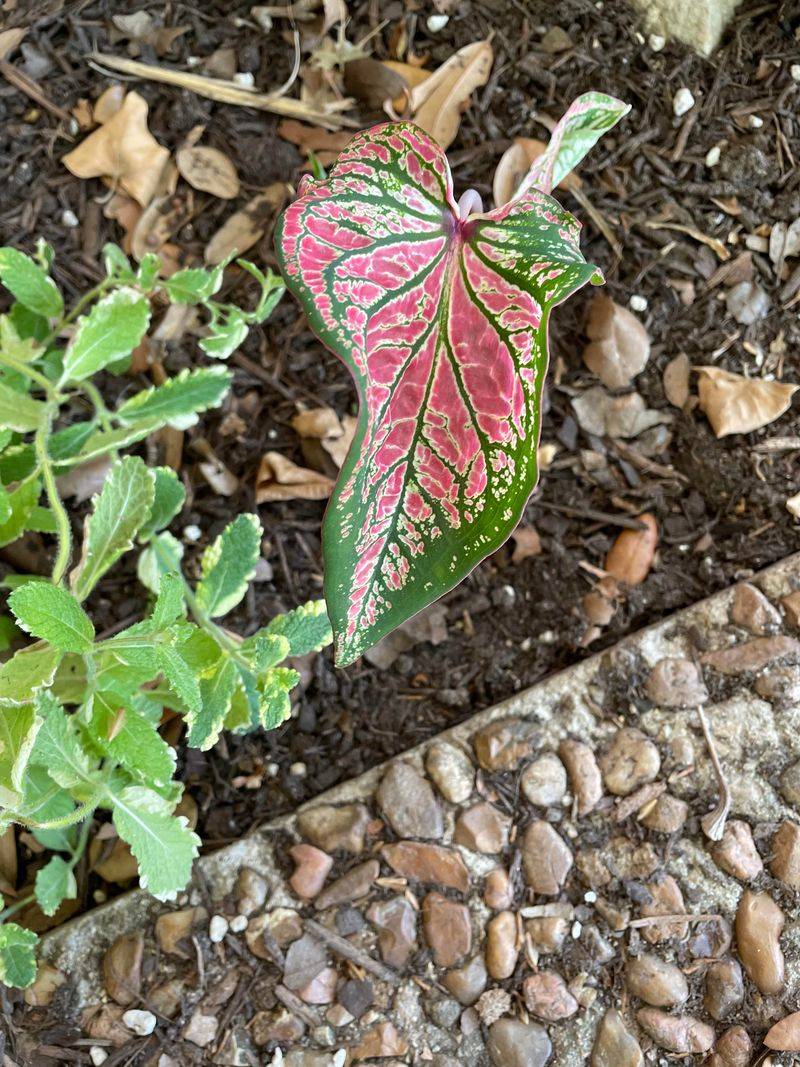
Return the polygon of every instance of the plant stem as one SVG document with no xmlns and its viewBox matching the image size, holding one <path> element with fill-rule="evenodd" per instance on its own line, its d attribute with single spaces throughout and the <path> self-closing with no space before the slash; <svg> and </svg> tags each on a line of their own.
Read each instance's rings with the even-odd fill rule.
<svg viewBox="0 0 800 1067">
<path fill-rule="evenodd" d="M 52 383 L 42 374 L 27 364 L 19 361 L 4 353 L 0 359 L 0 363 L 12 370 L 22 374 L 40 386 L 47 394 L 52 399 L 55 395 L 55 389 Z"/>
<path fill-rule="evenodd" d="M 17 901 L 12 905 L 0 911 L 0 922 L 4 921 L 34 901 L 35 897 L 35 893 L 32 893 L 27 896 Z"/>
<path fill-rule="evenodd" d="M 103 791 L 99 790 L 87 801 L 77 807 L 68 815 L 56 819 L 43 822 L 37 822 L 30 820 L 27 824 L 35 829 L 54 830 L 67 828 L 80 822 L 88 817 L 95 810 L 103 796 Z"/>
<path fill-rule="evenodd" d="M 110 285 L 114 284 L 113 280 L 107 277 L 83 295 L 77 302 L 69 313 L 63 318 L 59 322 L 42 343 L 46 349 L 57 337 L 63 328 L 75 320 L 88 304 L 101 296 Z"/>
<path fill-rule="evenodd" d="M 92 822 L 91 817 L 87 816 L 83 824 L 78 841 L 69 863 L 70 868 L 74 870 L 75 866 L 79 863 L 85 851 L 87 845 Z"/>
<path fill-rule="evenodd" d="M 47 441 L 51 431 L 53 416 L 58 401 L 50 401 L 45 419 L 35 434 L 35 452 L 42 475 L 49 504 L 53 512 L 56 524 L 58 547 L 52 575 L 52 582 L 56 585 L 60 584 L 68 567 L 71 555 L 71 530 L 69 518 L 59 495 L 47 445 Z"/>
</svg>

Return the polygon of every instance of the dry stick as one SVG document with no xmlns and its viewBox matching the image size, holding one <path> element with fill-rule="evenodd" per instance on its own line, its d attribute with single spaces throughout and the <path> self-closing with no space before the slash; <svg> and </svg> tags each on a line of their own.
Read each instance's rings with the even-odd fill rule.
<svg viewBox="0 0 800 1067">
<path fill-rule="evenodd" d="M 334 953 L 359 965 L 379 978 L 394 985 L 398 985 L 399 979 L 395 972 L 380 963 L 345 939 L 332 932 L 325 927 L 311 919 L 307 919 L 304 924 L 309 932 L 329 947 Z"/>
<path fill-rule="evenodd" d="M 358 128 L 358 122 L 337 112 L 353 107 L 353 101 L 348 98 L 329 105 L 327 110 L 314 108 L 297 99 L 247 89 L 229 81 L 202 76 L 155 65 L 143 63 L 104 53 L 94 52 L 87 58 L 108 69 L 138 77 L 184 88 L 218 102 L 250 107 L 317 124 L 334 131 L 344 126 Z"/>
<path fill-rule="evenodd" d="M 12 64 L 4 59 L 0 59 L 0 72 L 10 84 L 20 90 L 45 109 L 53 114 L 65 123 L 69 123 L 71 118 L 69 114 L 51 102 L 36 83 Z"/>
<path fill-rule="evenodd" d="M 690 923 L 717 920 L 721 918 L 720 914 L 712 913 L 691 914 L 679 913 L 674 914 L 660 915 L 647 917 L 631 920 L 627 924 L 629 928 L 639 928 L 668 923 Z"/>
<path fill-rule="evenodd" d="M 318 1026 L 320 1022 L 319 1017 L 306 1006 L 302 1000 L 286 987 L 280 983 L 273 990 L 275 997 L 291 1012 L 298 1016 L 312 1028 Z"/>
<path fill-rule="evenodd" d="M 702 706 L 698 705 L 697 711 L 711 759 L 720 794 L 718 802 L 714 809 L 708 813 L 700 820 L 702 829 L 708 838 L 714 841 L 718 841 L 723 837 L 726 821 L 731 805 L 732 799 L 730 789 L 719 758 L 711 728 Z"/>
<path fill-rule="evenodd" d="M 584 192 L 578 188 L 570 188 L 570 192 L 607 241 L 618 258 L 622 258 L 622 247 L 605 218 L 598 209 L 593 206 Z"/>
</svg>

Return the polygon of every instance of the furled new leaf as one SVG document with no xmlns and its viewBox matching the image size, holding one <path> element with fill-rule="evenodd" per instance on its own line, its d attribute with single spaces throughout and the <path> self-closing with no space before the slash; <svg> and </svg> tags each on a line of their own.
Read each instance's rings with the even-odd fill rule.
<svg viewBox="0 0 800 1067">
<path fill-rule="evenodd" d="M 281 635 L 289 641 L 289 656 L 300 656 L 319 650 L 332 641 L 331 627 L 324 600 L 308 602 L 283 615 L 279 615 L 268 624 L 266 632 L 273 635 Z"/>
<path fill-rule="evenodd" d="M 171 815 L 172 806 L 154 791 L 141 786 L 127 786 L 113 792 L 113 820 L 119 836 L 129 844 L 139 866 L 141 886 L 160 900 L 173 899 L 189 880 L 193 860 L 198 855 L 199 839 L 189 828 L 185 817 Z"/>
<path fill-rule="evenodd" d="M 48 916 L 53 916 L 65 899 L 74 899 L 77 895 L 77 883 L 71 866 L 60 856 L 56 855 L 51 858 L 45 866 L 38 870 L 35 881 L 35 894 L 36 900 L 43 913 Z"/>
<path fill-rule="evenodd" d="M 61 652 L 85 653 L 91 649 L 95 632 L 91 620 L 73 595 L 64 589 L 43 581 L 29 581 L 9 594 L 9 605 L 21 628 L 31 635 L 49 642 L 54 648 Z"/>
<path fill-rule="evenodd" d="M 260 697 L 259 708 L 259 720 L 263 729 L 270 730 L 275 728 L 288 719 L 291 713 L 291 700 L 290 695 L 291 689 L 300 681 L 298 672 L 290 668 L 274 668 L 267 673 L 259 686 Z"/>
<path fill-rule="evenodd" d="M 259 557 L 262 528 L 258 517 L 253 514 L 239 514 L 204 552 L 201 563 L 202 576 L 196 588 L 197 601 L 202 610 L 212 617 L 224 615 L 239 603 L 254 572 Z"/>
<path fill-rule="evenodd" d="M 35 261 L 18 250 L 8 247 L 0 248 L 0 281 L 24 307 L 43 317 L 59 317 L 63 311 L 63 300 L 54 282 Z"/>
<path fill-rule="evenodd" d="M 3 923 L 0 927 L 0 982 L 8 986 L 25 988 L 32 984 L 36 976 L 36 962 L 34 950 L 37 943 L 37 934 L 14 923 Z"/>
<path fill-rule="evenodd" d="M 20 706 L 0 707 L 0 806 L 16 808 L 23 795 L 28 761 L 42 723 L 42 719 L 31 704 Z"/>
<path fill-rule="evenodd" d="M 73 339 L 64 356 L 62 382 L 79 381 L 91 376 L 110 364 L 129 357 L 146 332 L 150 316 L 149 305 L 145 297 L 131 288 L 123 287 L 116 290 L 96 303 L 88 314 L 80 319 Z"/>
<path fill-rule="evenodd" d="M 163 674 L 171 688 L 190 713 L 198 713 L 202 705 L 199 682 L 197 677 L 176 648 L 163 645 L 158 647 L 156 658 L 159 669 Z M 162 580 L 162 584 L 170 576 L 166 575 Z"/>
<path fill-rule="evenodd" d="M 588 281 L 602 280 L 579 252 L 579 223 L 546 194 L 532 187 L 504 207 L 482 214 L 475 193 L 455 202 L 450 171 L 443 150 L 412 123 L 389 123 L 357 135 L 322 182 L 305 178 L 299 199 L 283 213 L 276 239 L 287 285 L 299 299 L 316 334 L 344 361 L 358 385 L 360 412 L 356 435 L 328 509 L 324 525 L 325 591 L 339 664 L 349 663 L 380 638 L 455 585 L 510 535 L 536 482 L 542 387 L 547 366 L 547 329 L 551 309 Z M 626 108 L 610 98 L 591 94 L 578 100 L 553 135 L 555 145 L 569 147 L 569 166 Z M 544 179 L 547 186 L 561 170 L 557 148 Z"/>
<path fill-rule="evenodd" d="M 227 716 L 238 677 L 235 662 L 225 655 L 219 662 L 216 670 L 210 677 L 201 679 L 200 684 L 201 706 L 197 713 L 187 716 L 188 728 L 187 745 L 206 751 L 216 743 Z"/>
</svg>

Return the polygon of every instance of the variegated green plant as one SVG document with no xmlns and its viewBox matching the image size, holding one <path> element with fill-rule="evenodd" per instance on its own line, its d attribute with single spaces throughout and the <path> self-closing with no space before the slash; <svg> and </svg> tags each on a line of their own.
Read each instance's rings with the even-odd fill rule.
<svg viewBox="0 0 800 1067">
<path fill-rule="evenodd" d="M 0 249 L 0 280 L 16 301 L 0 320 L 0 546 L 15 541 L 26 529 L 56 536 L 51 580 L 10 573 L 3 578 L 10 614 L 1 617 L 0 710 L 0 831 L 15 823 L 28 828 L 53 855 L 37 872 L 32 894 L 9 902 L 0 919 L 7 920 L 34 898 L 47 916 L 77 892 L 74 869 L 84 850 L 95 810 L 109 809 L 116 830 L 138 861 L 141 884 L 160 899 L 172 898 L 186 883 L 200 842 L 183 817 L 175 814 L 183 786 L 174 778 L 176 755 L 158 731 L 165 708 L 185 717 L 188 743 L 207 750 L 225 728 L 240 732 L 276 726 L 287 718 L 297 673 L 287 661 L 328 644 L 331 631 L 322 602 L 310 603 L 279 617 L 247 639 L 239 639 L 218 622 L 241 602 L 260 556 L 262 530 L 257 515 L 238 515 L 203 553 L 200 579 L 193 587 L 181 573 L 182 545 L 167 529 L 184 505 L 184 485 L 170 468 L 149 469 L 139 456 L 119 454 L 163 425 L 190 427 L 201 411 L 220 405 L 230 386 L 230 374 L 217 364 L 184 371 L 158 386 L 133 393 L 109 410 L 94 380 L 99 371 L 121 373 L 149 326 L 153 296 L 206 307 L 211 327 L 200 348 L 217 360 L 231 354 L 252 323 L 263 321 L 282 293 L 280 280 L 241 263 L 261 284 L 261 298 L 253 312 L 214 302 L 224 268 L 183 270 L 165 280 L 158 277 L 156 257 L 146 257 L 136 271 L 116 247 L 106 248 L 107 278 L 68 313 L 49 272 L 51 252 L 42 244 L 34 260 L 11 248 Z M 98 636 L 85 601 L 123 554 L 138 550 L 138 574 L 153 596 L 146 618 L 109 636 Z M 79 553 L 73 550 L 72 525 L 59 492 L 59 476 L 105 455 L 110 458 L 106 477 L 85 521 Z M 0 981 L 22 987 L 35 977 L 35 935 L 18 924 L 2 921 L 0 928 Z M 24 633 L 33 640 L 10 656 L 10 642 Z"/>
</svg>

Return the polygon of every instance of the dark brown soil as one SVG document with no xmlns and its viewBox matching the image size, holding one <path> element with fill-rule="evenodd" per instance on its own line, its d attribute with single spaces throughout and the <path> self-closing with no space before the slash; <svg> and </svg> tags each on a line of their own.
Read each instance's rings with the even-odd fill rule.
<svg viewBox="0 0 800 1067">
<path fill-rule="evenodd" d="M 800 447 L 754 453 L 758 440 L 800 434 L 797 412 L 752 435 L 715 439 L 703 415 L 669 409 L 662 386 L 663 366 L 681 351 L 693 362 L 756 374 L 762 359 L 771 371 L 796 379 L 800 326 L 767 255 L 754 251 L 755 276 L 770 296 L 770 313 L 753 326 L 739 326 L 706 279 L 720 264 L 710 249 L 682 232 L 647 227 L 658 215 L 724 241 L 734 255 L 743 250 L 745 234 L 800 216 L 800 173 L 792 162 L 800 153 L 800 88 L 788 71 L 797 58 L 800 13 L 791 3 L 747 3 L 739 12 L 723 48 L 707 61 L 674 44 L 656 54 L 646 45 L 625 5 L 566 0 L 555 7 L 544 0 L 457 0 L 445 29 L 433 35 L 426 28 L 428 5 L 352 0 L 348 38 L 357 40 L 386 21 L 370 42 L 383 58 L 392 29 L 404 19 L 412 48 L 435 66 L 461 46 L 491 34 L 496 56 L 490 83 L 478 92 L 449 153 L 458 187 L 475 186 L 489 201 L 494 167 L 513 136 L 547 136 L 533 116 L 538 109 L 556 118 L 577 94 L 592 87 L 616 94 L 632 104 L 631 114 L 595 151 L 582 172 L 585 193 L 613 228 L 624 249 L 620 260 L 585 217 L 585 255 L 603 267 L 610 293 L 623 305 L 634 295 L 644 297 L 653 355 L 635 385 L 649 406 L 671 412 L 675 420 L 650 458 L 678 475 L 647 473 L 622 456 L 611 441 L 587 437 L 572 417 L 570 399 L 595 382 L 580 360 L 588 291 L 556 312 L 551 341 L 553 365 L 544 438 L 559 448 L 525 514 L 542 538 L 543 554 L 512 566 L 507 551 L 481 565 L 446 601 L 448 639 L 437 646 L 419 644 L 382 671 L 365 663 L 335 671 L 328 653 L 316 657 L 296 718 L 273 734 L 225 739 L 210 754 L 188 753 L 183 771 L 200 808 L 203 839 L 213 847 L 585 655 L 580 599 L 591 587 L 583 562 L 600 567 L 623 519 L 649 509 L 662 530 L 657 565 L 592 646 L 594 650 L 787 554 L 798 546 L 797 528 L 784 503 L 798 488 Z M 296 305 L 286 297 L 264 330 L 255 331 L 242 351 L 260 373 L 237 366 L 231 407 L 244 415 L 247 433 L 225 434 L 224 412 L 211 414 L 187 435 L 183 455 L 191 499 L 174 531 L 198 524 L 203 539 L 186 550 L 190 568 L 203 546 L 235 512 L 253 509 L 254 474 L 262 452 L 273 448 L 303 462 L 298 439 L 289 424 L 299 402 L 332 405 L 340 415 L 353 411 L 354 393 L 344 368 L 312 337 Z M 59 161 L 71 145 L 54 117 L 0 79 L 0 232 L 3 242 L 29 247 L 39 234 L 57 247 L 57 280 L 73 297 L 98 276 L 98 249 L 121 234 L 97 207 L 102 185 L 73 178 Z M 207 124 L 206 141 L 227 151 L 245 182 L 242 199 L 270 181 L 297 181 L 305 160 L 278 136 L 274 116 L 211 103 L 177 89 L 131 81 L 151 104 L 150 129 L 170 149 L 197 123 Z M 93 46 L 123 54 L 126 46 L 109 42 L 108 15 L 144 9 L 162 17 L 162 3 L 17 3 L 5 23 L 29 25 L 38 83 L 52 102 L 66 109 L 98 95 L 110 82 L 84 59 Z M 254 586 L 234 624 L 249 633 L 279 611 L 321 594 L 320 504 L 295 502 L 260 507 L 273 579 Z M 168 4 L 167 23 L 191 27 L 164 61 L 183 68 L 187 59 L 229 44 L 262 89 L 279 84 L 291 69 L 292 51 L 278 21 L 268 36 L 244 22 L 248 4 Z M 142 608 L 143 600 L 129 574 L 109 581 L 93 602 L 98 629 L 115 627 Z M 196 258 L 231 206 L 197 193 L 194 218 L 175 238 L 187 256 Z M 216 496 L 196 470 L 192 439 L 203 437 L 241 481 L 237 495 Z M 672 97 L 684 85 L 701 101 L 698 120 L 688 129 L 672 113 Z M 574 48 L 552 56 L 537 46 L 554 21 L 570 35 Z M 600 476 L 587 472 L 579 454 L 586 448 L 608 456 Z M 167 356 L 169 371 L 196 358 L 192 344 L 182 344 Z M 703 164 L 708 149 L 725 140 L 721 160 L 713 171 Z M 686 307 L 671 282 L 693 282 L 695 299 Z M 253 257 L 275 266 L 269 235 Z M 254 790 L 231 784 L 248 777 L 263 784 Z M 73 211 L 82 224 L 65 227 L 63 211 Z M 760 129 L 747 126 L 749 113 L 764 120 Z M 563 203 L 582 215 L 568 193 Z M 141 59 L 157 61 L 145 47 Z"/>
</svg>

